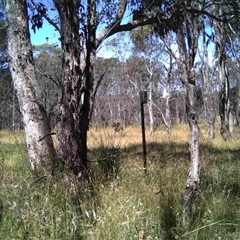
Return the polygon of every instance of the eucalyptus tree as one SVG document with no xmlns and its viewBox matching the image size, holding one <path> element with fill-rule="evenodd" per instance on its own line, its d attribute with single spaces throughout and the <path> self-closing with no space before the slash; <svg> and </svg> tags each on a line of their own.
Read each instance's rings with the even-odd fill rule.
<svg viewBox="0 0 240 240">
<path fill-rule="evenodd" d="M 58 0 L 48 1 L 48 4 L 53 6 L 48 8 L 41 1 L 13 0 L 6 0 L 6 8 L 8 23 L 8 37 L 9 41 L 8 48 L 10 69 L 19 100 L 20 108 L 23 118 L 30 163 L 38 172 L 51 173 L 54 169 L 60 165 L 62 170 L 71 171 L 77 175 L 87 168 L 87 132 L 89 127 L 90 115 L 90 108 L 93 97 L 94 68 L 96 51 L 105 40 L 116 33 L 123 31 L 129 31 L 138 26 L 160 22 L 161 16 L 156 16 L 136 18 L 137 14 L 137 10 L 140 5 L 139 1 L 129 1 L 125 0 L 113 1 L 103 1 L 87 0 L 82 2 L 78 0 Z M 61 47 L 63 52 L 62 61 L 63 85 L 61 89 L 62 95 L 59 104 L 58 122 L 57 126 L 58 152 L 60 156 L 57 156 L 51 136 L 49 121 L 41 98 L 40 87 L 37 81 L 35 66 L 30 39 L 28 18 L 30 18 L 33 30 L 42 27 L 43 21 L 43 17 L 53 25 L 60 34 Z M 135 16 L 127 22 L 123 21 L 129 13 Z M 169 22 L 165 18 L 170 16 L 164 16 L 164 23 Z M 51 18 L 48 10 L 53 11 Z"/>
<path fill-rule="evenodd" d="M 231 107 L 230 98 L 230 93 L 231 85 L 230 81 L 229 62 L 231 62 L 231 58 L 235 59 L 236 62 L 237 51 L 234 52 L 232 51 L 233 47 L 239 46 L 239 13 L 240 5 L 239 1 L 232 0 L 227 2 L 223 1 L 218 6 L 217 4 L 212 6 L 212 10 L 216 15 L 220 16 L 220 20 L 213 19 L 211 24 L 214 31 L 214 38 L 213 40 L 216 45 L 215 53 L 217 58 L 218 76 L 220 86 L 219 107 L 219 112 L 221 121 L 221 125 L 220 132 L 224 139 L 231 137 L 231 133 L 234 127 L 233 122 L 229 120 L 233 119 L 233 112 Z"/>
<path fill-rule="evenodd" d="M 144 8 L 149 10 L 148 12 L 153 15 L 160 14 L 171 16 L 171 25 L 161 19 L 161 24 L 157 25 L 158 24 L 153 25 L 155 31 L 164 39 L 170 31 L 174 32 L 176 35 L 176 40 L 178 48 L 178 53 L 176 53 L 172 47 L 168 45 L 169 50 L 176 60 L 178 64 L 180 72 L 180 78 L 185 87 L 186 106 L 186 110 L 190 131 L 190 157 L 191 163 L 189 172 L 186 183 L 186 191 L 183 197 L 183 222 L 186 227 L 189 227 L 191 223 L 190 219 L 191 217 L 192 206 L 195 193 L 197 191 L 200 181 L 200 155 L 199 146 L 200 130 L 198 124 L 199 111 L 201 110 L 202 100 L 201 94 L 198 90 L 196 79 L 196 72 L 195 65 L 198 52 L 198 46 L 200 38 L 200 32 L 202 30 L 202 24 L 207 18 L 215 22 L 227 23 L 232 19 L 232 15 L 236 16 L 236 9 L 235 13 L 231 10 L 227 12 L 211 12 L 215 6 L 225 8 L 227 9 L 234 1 L 188 1 L 160 1 L 165 3 L 159 6 L 158 1 L 142 1 Z"/>
<path fill-rule="evenodd" d="M 50 130 L 49 122 L 41 100 L 40 88 L 37 81 L 32 51 L 32 47 L 30 41 L 30 35 L 28 26 L 27 3 L 26 1 L 6 1 L 6 8 L 8 24 L 8 44 L 9 64 L 14 86 L 16 90 L 21 112 L 23 118 L 23 122 L 26 135 L 26 140 L 29 158 L 32 167 L 44 174 L 48 174 L 53 169 L 55 164 L 56 164 L 57 158 L 56 152 L 54 148 L 52 138 L 48 137 Z"/>
<path fill-rule="evenodd" d="M 94 75 L 96 51 L 108 38 L 119 32 L 131 30 L 139 26 L 153 24 L 155 30 L 162 36 L 171 31 L 178 33 L 183 37 L 182 30 L 189 34 L 189 30 L 192 26 L 191 19 L 195 20 L 199 16 L 204 15 L 218 20 L 219 19 L 208 11 L 208 7 L 214 3 L 210 2 L 186 1 L 181 0 L 171 1 L 135 1 L 121 0 L 117 1 L 73 0 L 59 0 L 47 1 L 52 7 L 47 8 L 41 1 L 28 0 L 6 0 L 6 7 L 8 23 L 8 33 L 9 41 L 8 48 L 10 69 L 18 97 L 25 128 L 27 145 L 30 161 L 36 170 L 48 174 L 59 165 L 66 171 L 70 170 L 77 175 L 87 168 L 87 133 L 89 126 L 91 107 L 94 97 Z M 36 72 L 30 39 L 28 18 L 31 20 L 33 30 L 43 26 L 43 17 L 59 31 L 62 51 L 62 79 L 61 98 L 59 102 L 57 132 L 59 156 L 57 156 L 51 137 L 49 121 L 41 97 L 40 88 L 36 76 Z M 188 38 L 191 47 L 180 52 L 185 59 L 184 51 L 190 55 L 189 61 L 180 65 L 184 75 L 184 82 L 188 91 L 187 97 L 189 118 L 191 130 L 197 132 L 197 118 L 191 97 L 195 93 L 194 71 L 189 68 L 193 66 L 196 49 L 192 47 L 192 41 L 196 39 L 195 35 Z M 193 190 L 199 181 L 191 171 L 191 183 L 186 184 Z M 191 158 L 194 163 L 198 154 L 192 153 Z M 49 14 L 48 9 L 53 12 Z M 199 135 L 196 133 L 193 137 Z M 184 42 L 182 38 L 183 47 Z"/>
<path fill-rule="evenodd" d="M 239 106 L 240 86 L 240 79 L 239 60 L 235 58 L 228 60 L 228 65 L 230 84 L 230 106 L 229 125 L 229 129 L 230 133 L 234 135 L 234 133 L 235 125 L 239 125 L 239 119 L 240 111 Z"/>
<path fill-rule="evenodd" d="M 184 85 L 186 90 L 186 110 L 191 134 L 190 139 L 190 148 L 191 164 L 189 173 L 187 178 L 186 187 L 186 191 L 183 197 L 183 221 L 184 225 L 188 225 L 190 223 L 189 219 L 191 215 L 191 207 L 192 197 L 194 193 L 198 187 L 200 181 L 199 178 L 199 167 L 200 161 L 199 144 L 200 130 L 198 126 L 198 122 L 199 106 L 197 96 L 197 90 L 195 76 L 195 71 L 194 66 L 198 49 L 199 33 L 199 20 L 195 14 L 186 12 L 185 15 L 185 25 L 179 26 L 179 30 L 177 33 L 177 40 L 179 52 L 179 56 L 175 56 L 175 58 L 178 62 L 180 70 L 180 78 Z M 188 2 L 187 7 L 191 6 L 191 2 Z M 172 52 L 174 57 L 173 50 Z"/>
<path fill-rule="evenodd" d="M 227 55 L 225 50 L 226 48 L 227 35 L 226 34 L 225 27 L 226 23 L 224 22 L 213 21 L 213 25 L 215 33 L 216 49 L 217 56 L 218 62 L 218 76 L 220 84 L 219 108 L 220 117 L 221 121 L 221 128 L 220 132 L 222 136 L 226 139 L 230 137 L 229 125 L 230 103 L 230 98 L 229 93 L 230 95 L 229 74 L 227 64 Z M 214 11 L 219 14 L 222 14 L 222 8 L 220 7 L 214 7 Z"/>
<path fill-rule="evenodd" d="M 203 98 L 204 100 L 203 105 L 204 103 L 204 119 L 208 125 L 208 137 L 213 139 L 214 137 L 215 139 L 215 122 L 217 114 L 216 110 L 217 104 L 217 102 L 214 96 L 214 92 L 212 89 L 213 82 L 213 78 L 211 78 L 211 69 L 212 67 L 209 59 L 214 57 L 211 55 L 210 42 L 208 36 L 209 36 L 206 32 L 202 30 L 202 51 L 199 51 L 200 63 L 200 69 L 202 81 Z M 203 26 L 202 25 L 203 30 L 205 29 L 206 22 L 202 22 Z"/>
<path fill-rule="evenodd" d="M 173 73 L 175 65 L 174 64 L 174 60 L 171 54 L 165 46 L 163 40 L 158 36 L 160 35 L 155 34 L 151 27 L 148 26 L 144 28 L 139 28 L 131 32 L 130 36 L 133 42 L 133 54 L 143 59 L 143 64 L 146 74 L 147 88 L 149 95 L 148 100 L 149 119 L 150 133 L 153 133 L 155 124 L 154 117 L 154 112 L 159 112 L 161 116 L 163 122 L 166 127 L 168 133 L 170 133 L 171 127 L 171 120 L 170 101 L 172 100 L 171 91 L 172 91 L 171 87 L 173 80 Z M 156 104 L 156 99 L 161 100 Z M 171 34 L 169 34 L 168 41 L 171 37 Z M 162 106 L 158 105 L 161 104 Z"/>
</svg>

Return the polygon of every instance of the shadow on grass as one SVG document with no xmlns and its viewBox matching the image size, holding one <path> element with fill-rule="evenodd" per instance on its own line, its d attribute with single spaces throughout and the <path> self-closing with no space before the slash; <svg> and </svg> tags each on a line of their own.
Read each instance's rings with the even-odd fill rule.
<svg viewBox="0 0 240 240">
<path fill-rule="evenodd" d="M 229 223 L 239 221 L 239 213 L 240 181 L 240 164 L 237 163 L 240 161 L 240 148 L 234 150 L 225 146 L 223 149 L 215 147 L 211 142 L 200 143 L 201 167 L 200 177 L 201 181 L 199 194 L 197 194 L 194 202 L 194 206 L 192 218 L 192 230 L 200 229 L 197 232 L 199 238 L 202 231 L 206 238 L 211 238 L 216 236 L 223 237 L 228 234 L 240 231 Z M 152 142 L 147 145 L 147 161 L 153 163 L 162 171 L 171 165 L 176 166 L 181 165 L 180 171 L 186 172 L 186 179 L 190 163 L 189 143 L 180 143 L 169 142 L 164 143 Z M 126 166 L 126 161 L 138 161 L 139 165 L 143 164 L 142 155 L 142 144 L 138 144 L 120 149 L 105 149 L 105 154 L 114 152 L 118 154 L 114 162 L 109 162 L 108 168 L 104 168 L 104 172 L 99 174 L 106 174 L 106 179 L 111 179 L 120 173 L 119 171 Z M 181 199 L 176 200 L 166 199 L 160 203 L 162 210 L 161 215 L 159 218 L 162 234 L 161 239 L 175 239 L 184 232 L 176 233 L 179 219 L 179 211 L 177 214 L 173 207 L 174 202 L 181 204 Z M 219 226 L 215 225 L 210 228 L 200 228 L 210 221 L 227 221 L 228 224 Z M 94 156 L 97 153 L 102 152 L 101 148 L 90 149 L 90 154 Z M 112 169 L 117 170 L 113 177 Z M 177 189 L 182 192 L 185 189 Z M 156 171 L 158 170 L 156 166 Z"/>
<path fill-rule="evenodd" d="M 239 175 L 240 169 L 240 152 L 240 145 L 238 150 L 234 150 L 225 148 L 221 149 L 215 147 L 210 143 L 202 143 L 200 146 L 201 168 L 201 175 L 205 183 L 202 185 L 208 185 L 210 180 L 215 184 L 217 180 L 218 185 L 228 186 L 227 188 L 232 190 L 231 193 L 239 197 L 240 195 L 240 185 L 236 176 Z M 139 161 L 139 164 L 142 164 L 142 144 L 137 144 L 122 148 L 112 148 L 103 147 L 90 149 L 89 155 L 96 160 L 93 164 L 97 163 L 102 168 L 103 172 L 106 176 L 110 176 L 118 174 L 121 167 L 128 161 L 134 160 L 135 161 Z M 165 143 L 150 142 L 152 143 L 147 144 L 147 161 L 154 163 L 159 163 L 159 166 L 164 167 L 165 164 L 178 163 L 186 163 L 187 170 L 191 162 L 190 161 L 189 143 L 183 143 L 182 144 L 171 142 Z M 229 177 L 234 173 L 236 174 L 229 179 L 223 178 L 215 180 L 216 176 L 212 176 L 213 179 L 211 180 L 211 169 L 212 167 L 220 170 L 217 171 L 223 172 Z M 116 156 L 105 161 L 96 161 L 99 159 L 107 158 L 109 156 Z"/>
<path fill-rule="evenodd" d="M 240 153 L 240 149 L 234 150 L 226 147 L 222 149 L 214 147 L 211 143 L 202 143 L 200 147 L 201 159 L 201 178 L 200 193 L 196 200 L 193 216 L 193 229 L 198 229 L 208 221 L 219 221 L 224 220 L 234 222 L 239 221 L 240 173 L 240 164 L 238 164 Z M 121 170 L 126 166 L 128 161 L 132 161 L 140 166 L 143 164 L 142 159 L 142 144 L 137 144 L 124 148 L 102 147 L 90 149 L 88 157 L 94 160 L 103 159 L 109 156 L 115 156 L 103 161 L 90 163 L 93 171 L 99 175 L 94 179 L 96 185 L 100 183 L 99 179 L 104 182 L 108 182 L 114 179 L 121 174 Z M 171 165 L 175 167 L 180 166 L 179 172 L 183 171 L 186 172 L 186 178 L 190 162 L 189 147 L 189 143 L 183 143 L 165 142 L 163 143 L 153 142 L 147 144 L 147 160 L 156 166 L 149 174 L 159 170 L 164 171 Z M 173 208 L 177 201 L 181 205 L 181 199 L 176 199 L 178 194 L 168 193 L 159 204 L 162 210 L 159 217 L 160 226 L 162 235 L 160 239 L 175 239 L 180 235 L 178 231 L 179 213 Z M 24 145 L 18 146 L 17 149 L 15 144 L 0 144 L 1 155 L 10 162 L 8 162 L 4 171 L 8 172 L 8 176 L 13 175 L 11 181 L 16 181 L 18 177 L 26 180 L 26 173 L 27 159 Z M 58 183 L 54 183 L 53 187 L 54 193 L 59 195 L 58 199 L 62 199 L 60 204 L 55 204 L 56 199 L 50 199 L 53 197 L 50 191 L 46 191 L 44 185 L 42 194 L 39 190 L 39 187 L 34 185 L 36 189 L 34 194 L 41 199 L 39 206 L 35 206 L 35 202 L 31 203 L 33 215 L 36 207 L 37 211 L 42 209 L 41 202 L 47 201 L 48 211 L 61 212 L 58 208 L 62 207 L 64 213 L 66 206 L 69 207 L 68 211 L 70 216 L 75 207 L 70 204 L 65 204 L 66 194 L 61 195 L 57 187 L 54 187 Z M 215 236 L 221 230 L 222 237 L 227 234 L 238 231 L 237 228 L 231 225 L 218 227 L 216 225 L 210 229 L 205 228 L 205 238 L 198 234 L 199 239 L 216 239 Z M 13 203 L 22 192 L 22 199 L 28 200 L 20 187 L 20 185 L 13 189 L 11 200 Z M 31 193 L 33 195 L 32 189 L 26 184 L 26 193 Z M 78 223 L 82 223 L 80 216 L 76 215 L 74 219 L 80 219 Z M 185 191 L 183 189 L 175 188 L 179 191 Z M 29 228 L 36 229 L 31 226 L 29 224 Z M 10 226 L 7 230 L 14 228 Z M 1 220 L 1 210 L 0 212 L 0 222 Z M 65 226 L 64 221 L 61 226 Z M 66 228 L 66 232 L 71 230 Z M 9 174 L 10 169 L 13 173 Z M 20 206 L 24 207 L 23 202 Z M 10 183 L 15 186 L 14 182 Z M 171 183 L 176 185 L 176 182 Z M 220 201 L 221 206 L 218 205 Z"/>
</svg>

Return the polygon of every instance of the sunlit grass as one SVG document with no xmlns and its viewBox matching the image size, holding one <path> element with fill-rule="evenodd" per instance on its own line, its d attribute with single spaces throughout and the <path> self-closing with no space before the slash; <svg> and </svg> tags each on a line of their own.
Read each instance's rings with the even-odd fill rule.
<svg viewBox="0 0 240 240">
<path fill-rule="evenodd" d="M 14 131 L 2 130 L 0 133 L 0 137 L 2 145 L 3 144 L 13 144 L 22 143 L 24 140 L 24 132 L 20 130 L 18 131 Z"/>
<path fill-rule="evenodd" d="M 148 239 L 239 239 L 240 231 L 240 164 L 240 140 L 236 137 L 225 142 L 216 130 L 216 139 L 212 140 L 208 139 L 206 126 L 202 124 L 200 145 L 201 155 L 201 184 L 194 205 L 191 228 L 187 231 L 182 228 L 181 221 L 181 203 L 189 167 L 189 129 L 187 125 L 174 126 L 170 136 L 163 127 L 159 127 L 152 135 L 146 128 L 147 154 L 148 166 L 146 175 L 143 168 L 141 128 L 128 127 L 119 132 L 115 132 L 113 128 L 90 129 L 88 142 L 89 154 L 89 159 L 95 161 L 89 164 L 92 170 L 89 189 L 84 192 L 77 191 L 74 181 L 71 185 L 74 190 L 67 188 L 55 177 L 51 177 L 46 180 L 36 177 L 29 167 L 25 146 L 23 132 L 0 132 L 0 157 L 1 161 L 0 184 L 0 200 L 3 204 L 3 209 L 0 213 L 0 233 L 1 239 L 47 239 L 66 240 L 70 239 L 105 240 L 140 239 L 140 235 Z M 95 162 L 109 156 L 114 156 L 101 162 Z"/>
</svg>

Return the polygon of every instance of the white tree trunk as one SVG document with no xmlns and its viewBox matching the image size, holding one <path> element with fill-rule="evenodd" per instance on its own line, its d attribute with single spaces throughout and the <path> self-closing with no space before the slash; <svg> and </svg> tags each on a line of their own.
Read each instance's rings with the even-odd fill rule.
<svg viewBox="0 0 240 240">
<path fill-rule="evenodd" d="M 152 94 L 152 80 L 150 79 L 149 95 L 149 101 L 148 105 L 149 113 L 149 121 L 150 129 L 150 133 L 151 135 L 154 131 L 154 122 L 153 113 L 153 109 Z"/>
<path fill-rule="evenodd" d="M 166 106 L 165 114 L 166 122 L 167 132 L 170 133 L 171 129 L 171 124 L 172 126 L 171 122 L 170 107 L 170 95 L 171 97 L 170 90 L 170 81 L 168 81 L 166 88 L 166 94 L 165 99 L 166 97 L 166 102 L 165 106 Z"/>
<path fill-rule="evenodd" d="M 226 35 L 223 30 L 225 22 L 221 23 L 214 21 L 213 20 L 213 24 L 215 33 L 215 40 L 217 47 L 217 51 L 218 55 L 217 56 L 219 60 L 218 65 L 219 66 L 218 73 L 218 77 L 220 85 L 220 89 L 219 110 L 221 122 L 221 125 L 220 132 L 222 136 L 225 140 L 232 136 L 231 135 L 229 129 L 229 122 L 230 104 L 229 93 L 230 89 L 229 82 L 229 75 L 227 65 L 227 57 L 225 48 L 226 42 Z M 218 10 L 214 8 L 213 10 L 215 10 L 220 14 L 222 13 L 221 10 L 222 9 Z"/>
<path fill-rule="evenodd" d="M 50 130 L 49 123 L 44 109 L 39 98 L 40 89 L 36 78 L 32 52 L 32 47 L 30 41 L 30 36 L 28 26 L 28 21 L 26 1 L 22 0 L 15 1 L 11 0 L 6 0 L 6 8 L 8 23 L 8 49 L 10 70 L 20 106 L 20 110 L 23 118 L 27 147 L 29 158 L 32 168 L 36 169 L 38 173 L 49 174 L 53 169 L 53 164 L 56 160 L 56 154 L 50 134 L 49 136 Z"/>
<path fill-rule="evenodd" d="M 234 115 L 232 111 L 230 111 L 229 114 L 229 130 L 232 135 L 234 131 L 234 124 L 235 126 L 234 121 L 235 120 Z"/>
</svg>

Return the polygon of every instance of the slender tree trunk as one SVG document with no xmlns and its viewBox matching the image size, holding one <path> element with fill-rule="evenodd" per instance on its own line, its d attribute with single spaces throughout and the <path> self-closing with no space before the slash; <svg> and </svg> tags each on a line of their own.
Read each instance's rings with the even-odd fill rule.
<svg viewBox="0 0 240 240">
<path fill-rule="evenodd" d="M 83 105 L 81 109 L 81 117 L 80 126 L 83 145 L 84 151 L 84 159 L 88 158 L 87 157 L 87 135 L 89 128 L 90 117 L 91 106 L 94 101 L 93 87 L 94 77 L 94 65 L 96 58 L 96 45 L 95 47 L 96 39 L 96 23 L 97 19 L 96 12 L 96 1 L 94 0 L 88 0 L 88 22 L 87 27 L 86 52 L 86 57 L 84 69 L 82 69 L 85 75 L 85 83 L 84 100 Z"/>
<path fill-rule="evenodd" d="M 230 108 L 229 89 L 229 82 L 228 75 L 226 67 L 226 57 L 223 51 L 219 57 L 220 58 L 219 63 L 220 61 L 219 68 L 219 76 L 221 91 L 220 89 L 219 109 L 220 113 L 221 125 L 220 132 L 223 138 L 226 140 L 231 137 L 231 134 L 229 128 L 229 122 Z"/>
<path fill-rule="evenodd" d="M 215 98 L 212 94 L 212 97 L 209 92 L 206 98 L 206 108 L 208 124 L 208 137 L 212 139 L 216 138 L 215 137 L 215 125 L 216 115 L 215 111 L 216 107 Z"/>
<path fill-rule="evenodd" d="M 8 24 L 8 49 L 10 70 L 20 106 L 20 110 L 23 118 L 28 153 L 31 166 L 36 170 L 38 174 L 44 174 L 49 175 L 57 163 L 57 159 L 51 136 L 49 135 L 50 131 L 50 127 L 48 119 L 40 98 L 40 89 L 36 77 L 32 52 L 32 47 L 30 41 L 30 35 L 28 27 L 28 21 L 26 0 L 6 0 L 6 9 Z"/>
<path fill-rule="evenodd" d="M 188 83 L 185 87 L 186 87 L 186 100 L 187 108 L 186 108 L 189 126 L 190 128 L 190 153 L 191 163 L 189 172 L 186 183 L 186 191 L 183 197 L 183 215 L 182 213 L 183 221 L 183 227 L 189 228 L 191 223 L 192 211 L 193 199 L 199 185 L 200 181 L 200 170 L 199 172 L 200 164 L 199 139 L 200 139 L 200 130 L 198 126 L 198 112 L 196 92 L 196 88 L 195 84 Z"/>
<path fill-rule="evenodd" d="M 234 130 L 235 121 L 235 117 L 233 113 L 233 110 L 229 112 L 229 128 L 230 134 L 233 134 Z"/>
<path fill-rule="evenodd" d="M 213 27 L 214 25 L 216 43 L 219 62 L 218 76 L 220 84 L 219 108 L 219 112 L 221 121 L 221 124 L 220 133 L 225 140 L 231 137 L 231 135 L 229 129 L 229 117 L 230 109 L 229 88 L 229 83 L 228 70 L 226 64 L 227 57 L 225 53 L 226 37 L 226 35 L 223 30 L 222 30 L 225 23 L 221 23 L 214 21 L 213 22 Z M 218 11 L 219 10 L 213 9 L 214 10 Z M 221 12 L 218 13 L 221 14 Z"/>
<path fill-rule="evenodd" d="M 149 116 L 150 134 L 152 134 L 154 131 L 154 123 L 153 112 L 152 91 L 152 77 L 150 77 L 150 81 L 149 85 L 150 83 L 149 92 L 149 100 L 148 104 Z"/>
<path fill-rule="evenodd" d="M 205 111 L 205 116 L 208 126 L 208 137 L 212 139 L 215 138 L 215 121 L 216 117 L 215 106 L 215 100 L 211 93 L 209 86 L 209 61 L 208 54 L 207 43 L 205 34 L 203 34 L 203 60 L 203 65 L 201 69 L 202 76 L 203 80 L 203 90 L 205 95 L 204 99 Z"/>
<path fill-rule="evenodd" d="M 194 63 L 198 48 L 199 33 L 199 29 L 198 22 L 194 14 L 187 14 L 186 19 L 186 24 L 179 29 L 178 40 L 180 55 L 179 63 L 180 67 L 180 75 L 181 79 L 185 86 L 186 106 L 186 111 L 189 125 L 190 129 L 190 168 L 186 183 L 186 190 L 183 196 L 183 208 L 182 217 L 183 225 L 186 229 L 190 228 L 192 221 L 192 209 L 195 195 L 199 185 L 200 181 L 200 155 L 199 148 L 200 130 L 198 126 L 198 117 L 200 109 L 200 102 L 198 98 L 198 94 L 195 77 Z M 187 2 L 190 6 L 191 1 Z M 188 41 L 186 42 L 186 38 Z"/>
<path fill-rule="evenodd" d="M 170 95 L 171 97 L 170 90 L 170 78 L 169 80 L 166 87 L 166 102 L 165 106 L 166 104 L 166 110 L 165 112 L 166 120 L 167 131 L 170 135 L 171 130 L 172 122 L 171 124 L 171 119 L 170 104 Z"/>
<path fill-rule="evenodd" d="M 15 89 L 13 89 L 12 94 L 12 131 L 15 131 L 16 130 L 15 121 Z"/>
</svg>

